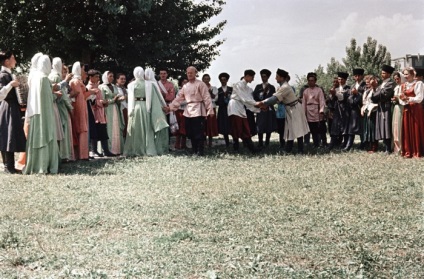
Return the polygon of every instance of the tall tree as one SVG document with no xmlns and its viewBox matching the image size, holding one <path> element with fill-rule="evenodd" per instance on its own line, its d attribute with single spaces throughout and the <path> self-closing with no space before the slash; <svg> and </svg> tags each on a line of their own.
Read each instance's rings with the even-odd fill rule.
<svg viewBox="0 0 424 279">
<path fill-rule="evenodd" d="M 196 3 L 191 0 L 117 0 L 113 1 L 101 0 L 72 1 L 64 0 L 21 0 L 19 1 L 1 1 L 0 8 L 0 47 L 12 49 L 17 55 L 21 63 L 28 62 L 32 55 L 38 51 L 62 58 L 69 64 L 75 61 L 81 61 L 101 69 L 123 70 L 130 71 L 137 65 L 148 65 L 156 67 L 166 67 L 170 69 L 171 74 L 177 75 L 183 72 L 188 65 L 196 65 L 200 71 L 209 68 L 211 61 L 220 53 L 218 48 L 224 40 L 213 40 L 224 28 L 226 21 L 222 21 L 215 26 L 208 25 L 207 21 L 221 12 L 225 1 L 221 0 L 206 0 Z"/>
<path fill-rule="evenodd" d="M 356 39 L 352 38 L 350 42 L 350 46 L 346 47 L 346 57 L 341 59 L 343 63 L 338 62 L 333 56 L 327 65 L 325 71 L 323 66 L 319 65 L 317 69 L 315 69 L 318 79 L 317 83 L 327 91 L 332 87 L 332 83 L 334 76 L 336 76 L 338 71 L 344 71 L 351 74 L 354 68 L 362 68 L 365 70 L 365 74 L 372 74 L 378 76 L 380 76 L 382 64 L 391 64 L 391 56 L 386 47 L 382 45 L 377 45 L 377 40 L 368 37 L 362 48 L 357 45 Z M 300 87 L 306 84 L 306 75 L 301 77 L 297 77 L 297 86 Z M 352 76 L 350 76 L 350 83 L 352 80 Z"/>
</svg>

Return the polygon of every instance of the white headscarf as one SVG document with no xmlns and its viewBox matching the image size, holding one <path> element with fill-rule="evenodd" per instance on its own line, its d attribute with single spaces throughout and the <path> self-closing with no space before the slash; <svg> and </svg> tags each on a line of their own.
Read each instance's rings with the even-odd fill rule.
<svg viewBox="0 0 424 279">
<path fill-rule="evenodd" d="M 61 58 L 58 57 L 54 57 L 52 63 L 52 73 L 59 76 L 60 77 L 62 77 L 62 62 Z"/>
<path fill-rule="evenodd" d="M 72 67 L 72 71 L 73 77 L 81 80 L 82 79 L 81 74 L 81 66 L 80 62 L 75 62 Z"/>
<path fill-rule="evenodd" d="M 133 73 L 136 80 L 129 83 L 127 93 L 128 91 L 128 115 L 131 116 L 135 106 L 134 87 L 136 82 L 139 80 L 144 80 L 144 70 L 143 68 L 138 66 L 134 69 Z"/>
<path fill-rule="evenodd" d="M 162 106 L 166 106 L 166 103 L 160 91 L 157 81 L 156 81 L 154 72 L 151 68 L 147 68 L 146 71 L 145 75 L 146 85 L 146 107 L 148 112 L 150 112 L 151 106 L 151 100 L 153 92 L 153 86 L 154 88 L 155 86 L 157 94 L 162 105 Z"/>
<path fill-rule="evenodd" d="M 37 74 L 33 78 L 33 82 L 30 87 L 30 91 L 28 95 L 27 108 L 26 113 L 26 117 L 28 118 L 41 113 L 41 91 L 42 79 L 48 76 L 51 71 L 51 63 L 50 59 L 47 55 L 43 55 L 39 57 L 37 63 L 36 72 Z"/>
<path fill-rule="evenodd" d="M 105 71 L 102 76 L 102 80 L 103 84 L 107 85 L 107 84 L 111 83 L 108 81 L 108 77 L 109 71 Z"/>
<path fill-rule="evenodd" d="M 32 79 L 35 75 L 37 71 L 37 65 L 39 58 L 43 55 L 40 51 L 39 53 L 36 53 L 31 59 L 31 64 L 29 73 L 28 78 L 28 85 L 31 86 L 31 81 Z"/>
</svg>

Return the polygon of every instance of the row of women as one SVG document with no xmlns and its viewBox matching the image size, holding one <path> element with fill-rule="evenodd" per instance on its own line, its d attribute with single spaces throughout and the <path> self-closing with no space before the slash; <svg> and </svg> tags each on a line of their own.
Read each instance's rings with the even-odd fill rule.
<svg viewBox="0 0 424 279">
<path fill-rule="evenodd" d="M 90 156 L 89 151 L 102 157 L 102 152 L 97 152 L 99 141 L 105 156 L 114 156 L 121 154 L 128 156 L 161 154 L 168 150 L 168 125 L 165 115 L 161 109 L 166 103 L 161 95 L 152 69 L 143 70 L 140 66 L 134 69 L 134 79 L 128 86 L 127 98 L 119 93 L 117 86 L 112 83 L 114 79 L 113 73 L 105 72 L 102 77 L 103 84 L 99 84 L 100 72 L 86 69 L 80 62 L 75 62 L 72 67 L 72 74 L 68 74 L 68 67 L 64 66 L 60 58 L 54 58 L 52 63 L 49 56 L 38 53 L 31 59 L 31 67 L 28 77 L 28 96 L 24 124 L 21 121 L 18 89 L 22 86 L 11 72 L 17 63 L 12 52 L 0 52 L 0 61 L 2 65 L 0 77 L 0 146 L 5 173 L 17 173 L 21 171 L 26 174 L 38 173 L 42 174 L 58 172 L 60 162 L 70 160 L 88 160 Z M 121 103 L 125 103 L 128 114 L 128 124 L 125 143 L 123 137 L 124 124 Z M 14 152 L 20 152 L 19 158 L 15 165 Z M 89 76 L 87 85 L 83 83 Z"/>
</svg>

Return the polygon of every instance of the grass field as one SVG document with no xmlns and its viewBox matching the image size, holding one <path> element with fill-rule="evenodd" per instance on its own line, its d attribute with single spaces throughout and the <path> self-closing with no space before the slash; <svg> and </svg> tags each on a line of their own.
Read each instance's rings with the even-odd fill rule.
<svg viewBox="0 0 424 279">
<path fill-rule="evenodd" d="M 372 154 L 357 152 L 310 153 L 306 156 L 279 155 L 276 142 L 258 156 L 228 153 L 220 146 L 208 151 L 206 157 L 187 156 L 182 152 L 159 157 L 106 160 L 62 165 L 61 175 L 25 176 L 0 174 L 0 278 L 424 278 L 424 248 L 423 179 L 424 161 L 420 159 L 404 159 L 394 155 Z"/>
</svg>

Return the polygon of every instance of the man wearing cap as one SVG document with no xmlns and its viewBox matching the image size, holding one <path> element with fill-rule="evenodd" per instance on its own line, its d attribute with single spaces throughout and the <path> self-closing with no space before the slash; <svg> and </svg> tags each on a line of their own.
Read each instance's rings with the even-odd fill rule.
<svg viewBox="0 0 424 279">
<path fill-rule="evenodd" d="M 353 74 L 355 82 L 351 88 L 348 96 L 347 103 L 348 114 L 349 116 L 347 124 L 347 130 L 348 140 L 346 146 L 343 150 L 348 151 L 352 148 L 354 140 L 355 135 L 360 135 L 361 143 L 360 148 L 363 149 L 364 147 L 364 143 L 362 130 L 362 126 L 363 120 L 361 116 L 362 98 L 364 92 L 366 87 L 366 83 L 363 79 L 364 75 L 364 69 L 360 68 L 356 68 L 353 70 Z"/>
<path fill-rule="evenodd" d="M 233 86 L 233 91 L 228 106 L 228 113 L 231 125 L 231 133 L 233 140 L 233 147 L 236 152 L 239 148 L 239 138 L 241 138 L 244 144 L 254 154 L 256 150 L 251 139 L 251 134 L 246 112 L 246 108 L 253 112 L 259 112 L 260 110 L 254 107 L 256 103 L 251 94 L 251 88 L 247 85 L 254 80 L 255 72 L 252 70 L 246 70 L 242 79 Z"/>
<path fill-rule="evenodd" d="M 376 113 L 375 138 L 378 142 L 378 140 L 383 140 L 385 147 L 385 153 L 390 154 L 392 151 L 391 145 L 392 129 L 391 104 L 391 99 L 394 95 L 394 89 L 396 84 L 391 78 L 394 68 L 388 65 L 383 65 L 381 75 L 383 82 L 372 95 L 371 99 L 373 103 L 378 104 L 378 107 Z"/>
<path fill-rule="evenodd" d="M 256 121 L 257 129 L 258 133 L 259 147 L 263 147 L 263 134 L 266 134 L 265 146 L 269 145 L 271 134 L 276 128 L 276 119 L 275 110 L 273 106 L 269 106 L 268 109 L 257 114 Z M 252 94 L 255 101 L 261 101 L 266 99 L 272 96 L 276 92 L 274 86 L 268 83 L 269 78 L 272 72 L 267 69 L 262 69 L 260 73 L 262 81 L 262 84 L 258 84 L 255 88 Z"/>
<path fill-rule="evenodd" d="M 218 101 L 217 99 L 218 111 L 217 119 L 218 125 L 218 133 L 223 135 L 225 141 L 226 147 L 229 147 L 230 141 L 229 143 L 230 126 L 228 114 L 228 102 L 229 104 L 231 93 L 232 95 L 233 88 L 227 85 L 230 75 L 224 72 L 219 74 L 219 79 L 221 83 L 221 87 L 218 90 Z"/>
<path fill-rule="evenodd" d="M 347 100 L 349 96 L 350 86 L 346 85 L 346 81 L 349 75 L 348 73 L 342 72 L 338 72 L 338 79 L 339 87 L 335 91 L 331 91 L 330 102 L 334 108 L 332 125 L 330 129 L 330 133 L 331 139 L 329 147 L 330 150 L 334 148 L 335 145 L 339 145 L 344 138 L 344 142 L 341 148 L 345 148 L 348 140 L 347 127 L 348 119 Z"/>
<path fill-rule="evenodd" d="M 280 102 L 284 104 L 286 108 L 286 119 L 284 137 L 287 142 L 286 147 L 286 152 L 291 153 L 295 139 L 297 139 L 298 145 L 298 154 L 304 154 L 303 140 L 303 136 L 309 133 L 309 129 L 304 110 L 302 106 L 299 102 L 291 86 L 287 84 L 288 72 L 278 68 L 276 75 L 276 80 L 280 87 L 273 96 L 260 102 L 257 102 L 255 106 L 266 110 L 268 107 Z"/>
</svg>

